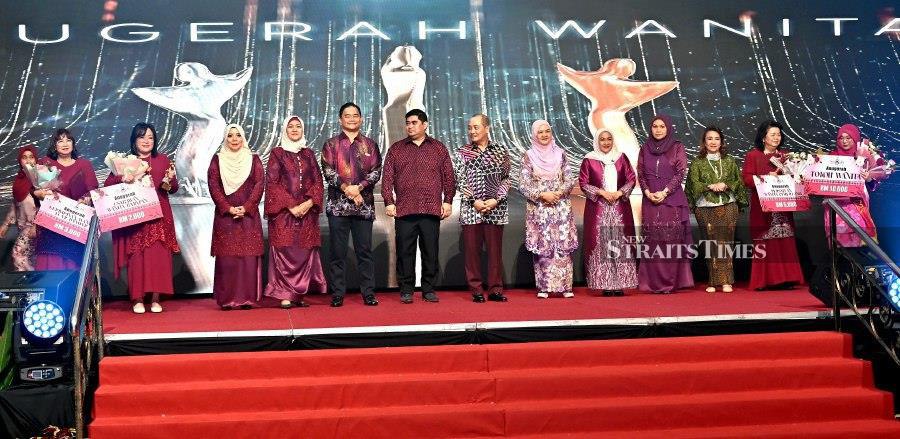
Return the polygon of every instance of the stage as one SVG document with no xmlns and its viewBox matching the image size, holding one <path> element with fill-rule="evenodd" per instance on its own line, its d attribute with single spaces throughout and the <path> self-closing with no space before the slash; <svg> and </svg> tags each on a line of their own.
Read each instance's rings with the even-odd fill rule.
<svg viewBox="0 0 900 439">
<path fill-rule="evenodd" d="M 109 301 L 103 306 L 104 331 L 111 355 L 122 355 L 233 351 L 483 343 L 662 336 L 823 329 L 829 327 L 830 310 L 803 288 L 793 290 L 757 292 L 738 287 L 733 293 L 705 293 L 704 285 L 665 296 L 630 290 L 625 297 L 603 297 L 584 288 L 575 288 L 575 298 L 537 299 L 533 290 L 515 289 L 506 291 L 509 303 L 474 303 L 466 291 L 444 291 L 439 293 L 440 303 L 426 303 L 417 292 L 414 304 L 401 305 L 397 291 L 378 294 L 380 306 L 365 307 L 358 295 L 349 295 L 341 308 L 330 308 L 330 295 L 311 295 L 306 298 L 309 308 L 280 309 L 276 305 L 248 310 L 222 311 L 211 297 L 176 298 L 162 302 L 166 311 L 160 314 L 133 314 L 129 301 Z"/>
</svg>

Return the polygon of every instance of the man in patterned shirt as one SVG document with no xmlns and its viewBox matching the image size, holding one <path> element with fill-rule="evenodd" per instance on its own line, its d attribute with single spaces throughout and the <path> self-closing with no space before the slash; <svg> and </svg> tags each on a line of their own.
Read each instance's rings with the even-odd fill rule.
<svg viewBox="0 0 900 439">
<path fill-rule="evenodd" d="M 339 116 L 342 132 L 327 140 L 323 147 L 321 158 L 324 179 L 327 183 L 328 199 L 325 208 L 329 224 L 330 250 L 330 283 L 332 295 L 331 307 L 342 307 L 346 288 L 344 267 L 346 262 L 348 238 L 351 233 L 359 269 L 360 287 L 365 305 L 374 306 L 378 304 L 374 292 L 374 267 L 371 248 L 373 224 L 375 216 L 373 188 L 380 179 L 382 163 L 378 145 L 371 139 L 359 133 L 362 120 L 360 109 L 355 103 L 349 102 L 340 107 Z"/>
<path fill-rule="evenodd" d="M 471 143 L 458 148 L 459 173 L 457 180 L 459 189 L 462 194 L 460 221 L 463 236 L 465 267 L 468 286 L 476 303 L 485 303 L 484 290 L 481 273 L 481 251 L 483 242 L 487 250 L 487 288 L 489 292 L 487 300 L 506 303 L 507 299 L 503 294 L 502 238 L 504 225 L 508 223 L 508 210 L 507 195 L 509 187 L 510 162 L 507 149 L 489 140 L 490 120 L 485 114 L 477 114 L 468 121 L 468 133 Z"/>
<path fill-rule="evenodd" d="M 439 302 L 434 287 L 438 272 L 438 250 L 440 221 L 450 216 L 452 212 L 452 201 L 456 191 L 456 183 L 451 159 L 445 145 L 425 133 L 428 126 L 426 113 L 419 109 L 412 109 L 406 115 L 406 130 L 409 137 L 393 143 L 386 154 L 382 187 L 382 194 L 387 215 L 395 218 L 395 226 L 397 261 L 397 271 L 402 303 L 413 303 L 416 247 L 418 243 L 422 258 L 422 291 L 424 301 Z"/>
</svg>

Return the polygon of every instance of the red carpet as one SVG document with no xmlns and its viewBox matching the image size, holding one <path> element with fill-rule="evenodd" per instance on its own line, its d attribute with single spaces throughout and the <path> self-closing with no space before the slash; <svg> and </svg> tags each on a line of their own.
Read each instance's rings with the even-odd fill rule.
<svg viewBox="0 0 900 439">
<path fill-rule="evenodd" d="M 439 293 L 441 302 L 437 304 L 423 302 L 418 292 L 413 305 L 400 304 L 398 292 L 378 294 L 380 306 L 366 308 L 358 295 L 348 297 L 342 308 L 329 308 L 330 296 L 321 295 L 307 297 L 310 308 L 285 310 L 274 307 L 222 312 L 211 298 L 170 300 L 163 303 L 166 311 L 161 314 L 134 315 L 127 301 L 108 302 L 104 306 L 104 329 L 106 334 L 279 330 L 349 327 L 515 321 L 543 321 L 587 319 L 645 318 L 825 311 L 826 307 L 805 290 L 759 292 L 739 289 L 729 294 L 719 293 L 711 294 L 698 290 L 687 290 L 668 295 L 660 295 L 631 291 L 624 297 L 601 297 L 589 294 L 587 289 L 576 288 L 576 296 L 571 299 L 554 298 L 543 300 L 536 298 L 533 290 L 509 290 L 507 303 L 473 303 L 468 293 L 459 291 Z"/>
<path fill-rule="evenodd" d="M 891 395 L 872 388 L 870 364 L 851 357 L 851 337 L 834 333 L 790 333 L 779 334 L 487 345 L 113 357 L 103 358 L 90 433 L 91 438 L 161 438 L 186 437 L 247 438 L 271 437 L 412 438 L 437 437 L 662 437 L 671 438 L 778 437 L 899 437 L 900 423 L 893 420 Z"/>
</svg>

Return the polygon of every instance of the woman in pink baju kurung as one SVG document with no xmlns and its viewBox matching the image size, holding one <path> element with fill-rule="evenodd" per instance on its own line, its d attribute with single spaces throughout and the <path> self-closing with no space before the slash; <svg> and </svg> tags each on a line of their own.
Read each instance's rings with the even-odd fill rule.
<svg viewBox="0 0 900 439">
<path fill-rule="evenodd" d="M 161 207 L 163 217 L 112 231 L 114 260 L 114 272 L 118 278 L 122 268 L 127 268 L 127 276 L 129 295 L 133 303 L 133 312 L 140 314 L 145 313 L 144 300 L 150 295 L 151 313 L 163 312 L 159 300 L 160 295 L 174 295 L 173 281 L 172 254 L 180 251 L 176 238 L 173 215 L 168 195 L 177 191 L 178 185 L 171 162 L 167 156 L 157 151 L 157 138 L 154 125 L 139 122 L 133 129 L 131 137 L 131 152 L 149 164 L 150 183 L 155 188 Z M 132 176 L 118 176 L 111 173 L 104 183 L 104 187 L 120 183 L 143 184 L 135 181 Z"/>
<path fill-rule="evenodd" d="M 877 233 L 874 221 L 870 213 L 868 192 L 875 189 L 881 181 L 888 176 L 883 158 L 874 158 L 871 154 L 862 154 L 859 147 L 862 137 L 858 127 L 851 124 L 845 124 L 839 128 L 836 141 L 836 149 L 829 154 L 833 155 L 855 157 L 866 182 L 866 187 L 862 197 L 843 197 L 834 199 L 868 235 L 877 240 Z M 841 247 L 860 247 L 864 245 L 861 238 L 838 216 L 836 218 L 837 240 Z M 826 239 L 829 235 L 830 231 L 830 223 L 826 209 L 825 216 Z"/>
<path fill-rule="evenodd" d="M 90 161 L 79 157 L 74 136 L 67 129 L 58 129 L 52 138 L 46 157 L 41 160 L 41 164 L 56 167 L 60 172 L 59 176 L 60 186 L 54 190 L 55 193 L 86 204 L 91 204 L 89 192 L 100 185 Z M 35 270 L 76 270 L 80 268 L 85 249 L 84 244 L 44 228 L 38 227 L 35 248 Z M 34 191 L 35 196 L 41 199 L 51 195 L 47 190 Z"/>
<path fill-rule="evenodd" d="M 240 307 L 246 310 L 258 304 L 262 296 L 261 262 L 263 251 L 262 223 L 259 208 L 265 182 L 263 165 L 258 156 L 250 151 L 243 129 L 239 125 L 231 124 L 226 127 L 225 139 L 218 154 L 213 157 L 208 173 L 209 191 L 215 205 L 215 217 L 213 223 L 211 254 L 216 258 L 213 291 L 217 304 L 224 310 Z"/>
<path fill-rule="evenodd" d="M 603 296 L 624 296 L 624 290 L 636 288 L 638 284 L 637 270 L 632 245 L 635 235 L 635 229 L 629 197 L 636 183 L 636 177 L 628 158 L 615 147 L 611 131 L 600 129 L 595 139 L 593 151 L 585 156 L 580 169 L 579 184 L 587 198 L 584 215 L 584 258 L 588 288 L 603 291 Z"/>
<path fill-rule="evenodd" d="M 327 293 L 327 285 L 320 257 L 321 239 L 318 218 L 323 209 L 324 186 L 315 153 L 307 147 L 302 121 L 296 116 L 290 116 L 285 122 L 280 146 L 272 149 L 267 166 L 264 211 L 267 218 L 270 248 L 267 286 L 263 295 L 280 300 L 282 308 L 288 308 L 295 304 L 301 307 L 309 306 L 302 299 L 307 292 Z"/>
</svg>

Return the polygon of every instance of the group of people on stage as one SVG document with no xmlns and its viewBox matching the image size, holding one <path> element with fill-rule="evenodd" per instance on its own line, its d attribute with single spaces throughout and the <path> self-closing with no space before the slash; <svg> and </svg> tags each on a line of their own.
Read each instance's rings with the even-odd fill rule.
<svg viewBox="0 0 900 439">
<path fill-rule="evenodd" d="M 323 142 L 320 161 L 307 143 L 303 120 L 290 115 L 282 124 L 280 144 L 270 152 L 266 167 L 250 149 L 242 126 L 227 125 L 223 143 L 208 169 L 209 192 L 215 206 L 211 252 L 215 256 L 214 297 L 223 310 L 257 307 L 265 296 L 277 300 L 282 308 L 305 307 L 304 294 L 331 292 L 331 307 L 343 306 L 348 242 L 352 237 L 364 305 L 377 306 L 371 245 L 375 211 L 374 189 L 380 180 L 386 215 L 394 218 L 400 301 L 413 303 L 417 246 L 421 253 L 421 299 L 435 303 L 440 221 L 452 215 L 452 200 L 459 192 L 466 279 L 474 302 L 505 302 L 502 259 L 503 227 L 508 224 L 511 163 L 507 148 L 491 139 L 489 117 L 478 113 L 468 121 L 469 143 L 455 150 L 457 168 L 444 144 L 427 134 L 428 116 L 417 108 L 406 113 L 406 137 L 390 146 L 383 160 L 377 143 L 361 133 L 361 109 L 350 101 L 338 109 L 341 132 Z M 729 152 L 721 130 L 711 125 L 704 130 L 698 156 L 690 162 L 668 116 L 658 115 L 651 121 L 649 138 L 643 143 L 635 167 L 617 147 L 612 131 L 600 128 L 576 178 L 569 156 L 556 143 L 551 125 L 543 119 L 531 125 L 531 146 L 522 158 L 517 188 L 526 200 L 525 247 L 533 254 L 537 297 L 573 297 L 573 253 L 580 247 L 570 197 L 577 183 L 587 199 L 584 214 L 584 258 L 587 286 L 608 296 L 622 296 L 627 288 L 665 294 L 695 285 L 686 248 L 693 244 L 689 216 L 693 211 L 704 239 L 714 245 L 707 256 L 710 291 L 733 292 L 734 276 L 732 254 L 725 247 L 733 243 L 740 209 L 749 206 L 753 244 L 764 246 L 764 257 L 753 258 L 750 288 L 762 289 L 803 283 L 791 214 L 762 212 L 752 177 L 781 173 L 771 157 L 782 157 L 782 125 L 768 120 L 758 128 L 754 148 L 745 157 L 742 170 Z M 90 204 L 90 191 L 99 187 L 91 162 L 80 157 L 71 131 L 58 129 L 43 159 L 31 145 L 21 148 L 18 155 L 20 170 L 13 183 L 14 204 L 0 232 L 15 224 L 20 230 L 11 254 L 16 270 L 77 269 L 83 249 L 80 243 L 32 224 L 41 200 L 56 194 Z M 173 294 L 172 254 L 179 251 L 169 197 L 179 187 L 170 159 L 158 151 L 154 125 L 139 122 L 131 132 L 131 152 L 149 164 L 148 171 L 162 206 L 163 217 L 113 231 L 115 276 L 125 267 L 134 313 L 144 313 L 148 298 L 151 312 L 162 312 L 159 296 Z M 59 168 L 61 185 L 53 191 L 35 188 L 23 167 L 36 162 Z M 833 154 L 855 156 L 862 136 L 854 125 L 841 126 Z M 838 200 L 874 238 L 875 230 L 866 198 Z M 325 267 L 319 253 L 321 242 L 318 217 L 324 211 L 328 217 L 330 250 Z M 261 258 L 265 252 L 262 219 L 268 220 L 269 258 L 267 280 L 264 287 Z M 635 189 L 643 192 L 639 238 L 630 197 Z M 850 247 L 861 243 L 839 223 L 840 244 Z M 133 182 L 133 178 L 111 174 L 103 185 Z M 885 173 L 864 172 L 866 182 L 884 178 Z M 482 247 L 487 257 L 487 276 L 482 276 Z"/>
</svg>

